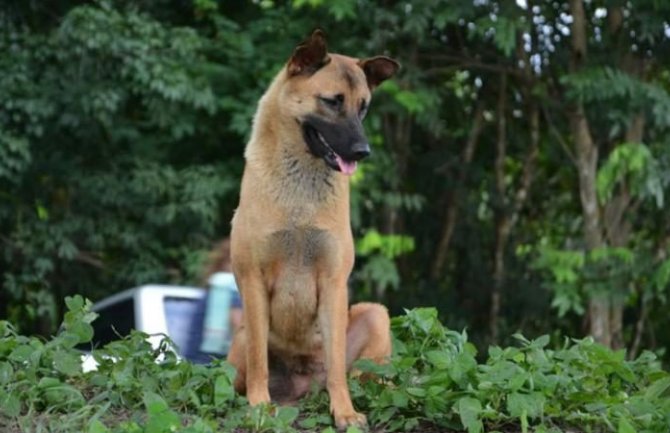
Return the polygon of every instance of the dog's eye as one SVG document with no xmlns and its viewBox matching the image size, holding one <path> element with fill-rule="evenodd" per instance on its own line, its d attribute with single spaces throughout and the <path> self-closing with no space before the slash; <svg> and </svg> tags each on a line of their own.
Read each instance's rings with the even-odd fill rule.
<svg viewBox="0 0 670 433">
<path fill-rule="evenodd" d="M 359 111 L 359 116 L 360 118 L 364 118 L 367 113 L 368 107 L 367 101 L 363 100 L 362 100 Z"/>
<path fill-rule="evenodd" d="M 339 110 L 342 106 L 344 101 L 344 95 L 340 94 L 338 94 L 333 97 L 321 97 L 319 98 L 324 104 L 330 108 L 335 110 Z"/>
</svg>

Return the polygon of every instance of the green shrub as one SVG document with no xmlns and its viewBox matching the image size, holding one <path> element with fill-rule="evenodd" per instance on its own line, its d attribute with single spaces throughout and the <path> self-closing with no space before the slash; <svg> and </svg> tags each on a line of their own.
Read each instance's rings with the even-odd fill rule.
<svg viewBox="0 0 670 433">
<path fill-rule="evenodd" d="M 662 369 L 653 354 L 647 352 L 634 361 L 626 361 L 623 351 L 613 352 L 587 339 L 567 341 L 552 350 L 547 335 L 531 341 L 517 334 L 518 347 L 491 347 L 483 362 L 478 362 L 476 350 L 465 334 L 443 328 L 434 309 L 416 309 L 392 320 L 395 353 L 389 363 L 381 366 L 361 360 L 356 367 L 364 373 L 375 373 L 377 379 L 351 380 L 350 385 L 357 407 L 368 415 L 370 425 L 390 431 L 419 431 L 426 426 L 474 433 L 501 430 L 548 432 L 573 431 L 631 433 L 667 433 L 670 422 L 670 375 Z M 99 365 L 96 371 L 83 373 L 77 344 L 89 342 L 93 335 L 90 324 L 97 316 L 89 310 L 91 303 L 78 296 L 65 300 L 69 309 L 59 333 L 49 341 L 18 335 L 9 322 L 0 322 L 0 423 L 3 432 L 30 432 L 155 433 L 170 432 L 203 433 L 221 431 L 288 432 L 300 430 L 332 432 L 326 392 L 314 391 L 296 407 L 261 406 L 249 409 L 245 398 L 233 393 L 234 368 L 222 360 L 205 367 L 178 360 L 168 338 L 155 350 L 146 340 L 147 335 L 135 331 L 129 337 L 92 351 Z"/>
</svg>

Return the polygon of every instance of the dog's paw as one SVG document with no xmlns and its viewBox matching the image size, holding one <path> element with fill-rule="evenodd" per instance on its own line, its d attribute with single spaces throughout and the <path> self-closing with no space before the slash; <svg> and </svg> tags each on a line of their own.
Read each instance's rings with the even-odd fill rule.
<svg viewBox="0 0 670 433">
<path fill-rule="evenodd" d="M 340 430 L 345 430 L 350 426 L 354 426 L 358 427 L 363 428 L 367 427 L 367 421 L 366 416 L 357 412 L 353 411 L 352 412 L 343 414 L 336 414 L 334 415 L 336 427 Z"/>
<path fill-rule="evenodd" d="M 247 400 L 251 406 L 255 406 L 261 404 L 266 404 L 270 403 L 270 396 L 268 390 L 260 390 L 256 392 L 247 391 Z"/>
</svg>

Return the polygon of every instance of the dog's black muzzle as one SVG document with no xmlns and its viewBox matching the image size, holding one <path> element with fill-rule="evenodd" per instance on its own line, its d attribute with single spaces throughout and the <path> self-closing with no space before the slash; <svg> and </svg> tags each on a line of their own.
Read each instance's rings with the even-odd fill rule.
<svg viewBox="0 0 670 433">
<path fill-rule="evenodd" d="M 364 133 L 360 119 L 354 116 L 333 122 L 328 121 L 316 116 L 308 116 L 302 123 L 304 139 L 311 153 L 315 156 L 324 159 L 327 165 L 334 169 L 351 175 L 355 169 L 356 162 L 370 155 L 370 148 Z"/>
</svg>

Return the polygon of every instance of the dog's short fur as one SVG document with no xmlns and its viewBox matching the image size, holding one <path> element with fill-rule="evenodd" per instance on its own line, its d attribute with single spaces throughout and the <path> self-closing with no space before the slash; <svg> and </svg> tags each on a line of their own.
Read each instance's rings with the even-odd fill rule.
<svg viewBox="0 0 670 433">
<path fill-rule="evenodd" d="M 297 47 L 286 65 L 278 74 L 260 101 L 254 120 L 252 135 L 245 152 L 246 164 L 241 187 L 240 202 L 232 224 L 232 266 L 243 298 L 244 326 L 235 336 L 228 359 L 237 369 L 236 389 L 246 394 L 251 405 L 270 401 L 270 396 L 279 401 L 293 400 L 306 392 L 313 380 L 326 385 L 330 396 L 331 408 L 337 426 L 365 425 L 365 416 L 354 411 L 345 375 L 355 359 L 369 358 L 382 363 L 391 353 L 388 312 L 382 305 L 366 303 L 348 307 L 347 281 L 355 260 L 350 224 L 348 176 L 354 172 L 357 161 L 369 154 L 369 146 L 361 123 L 369 105 L 371 90 L 395 73 L 399 67 L 394 60 L 381 56 L 363 60 L 327 52 L 324 34 L 318 29 L 302 44 Z"/>
</svg>

